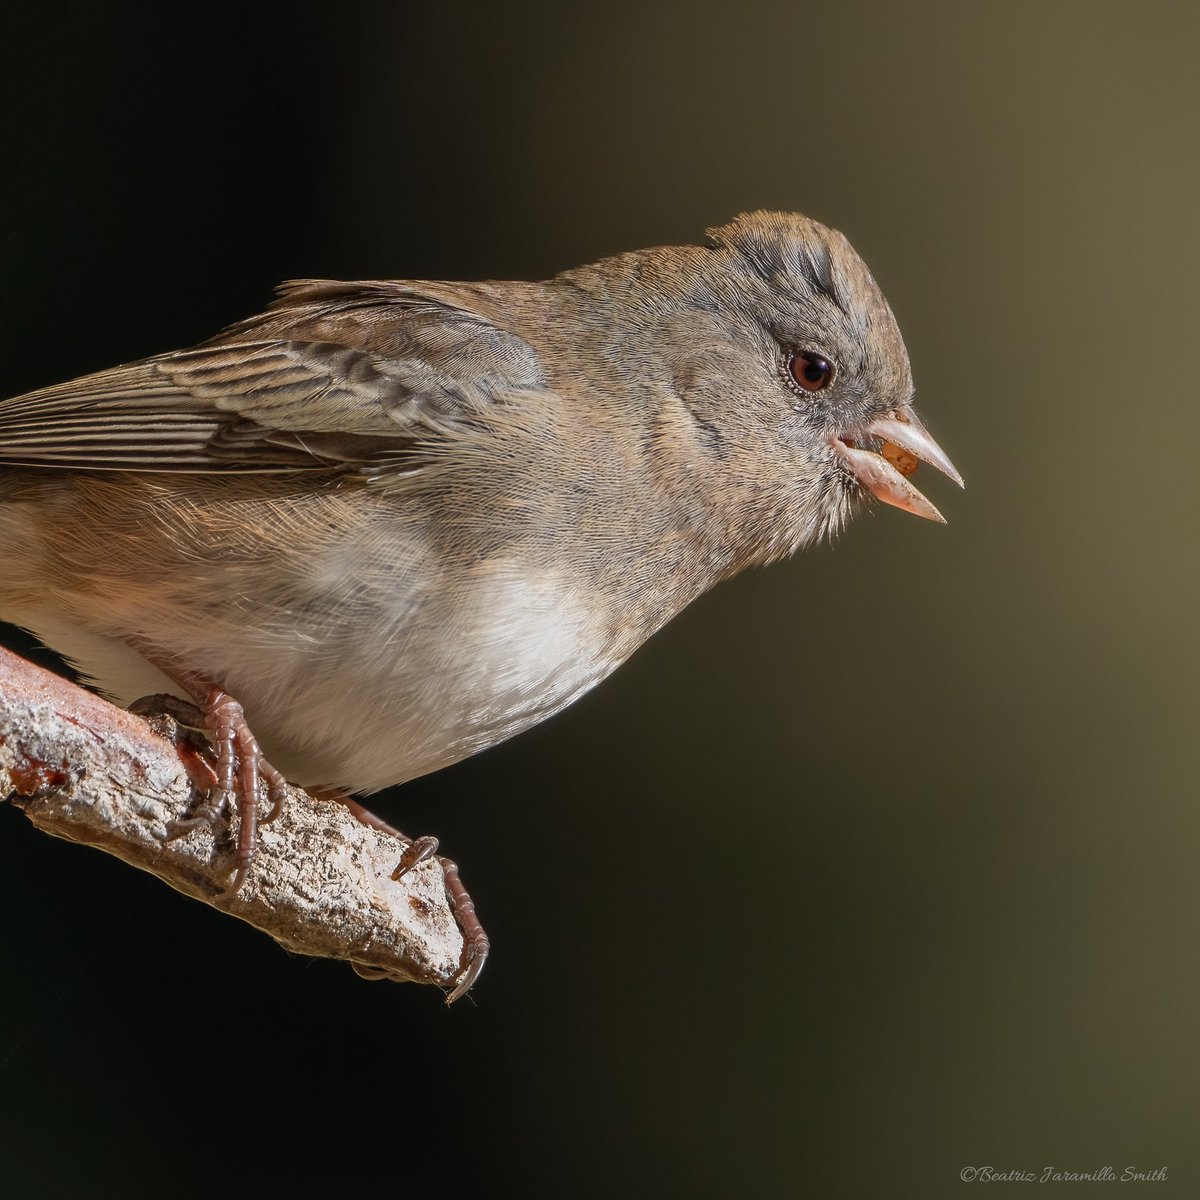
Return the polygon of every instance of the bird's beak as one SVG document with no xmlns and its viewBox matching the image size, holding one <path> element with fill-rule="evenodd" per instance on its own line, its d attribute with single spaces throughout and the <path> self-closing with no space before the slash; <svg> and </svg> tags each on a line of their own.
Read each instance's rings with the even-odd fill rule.
<svg viewBox="0 0 1200 1200">
<path fill-rule="evenodd" d="M 922 517 L 944 523 L 945 519 L 934 505 L 908 481 L 907 476 L 915 472 L 919 459 L 937 468 L 961 487 L 965 486 L 959 473 L 910 408 L 906 405 L 866 425 L 857 436 L 846 436 L 834 440 L 833 445 L 845 465 L 858 482 L 877 499 Z M 855 444 L 858 439 L 879 439 L 882 445 L 879 453 Z"/>
</svg>

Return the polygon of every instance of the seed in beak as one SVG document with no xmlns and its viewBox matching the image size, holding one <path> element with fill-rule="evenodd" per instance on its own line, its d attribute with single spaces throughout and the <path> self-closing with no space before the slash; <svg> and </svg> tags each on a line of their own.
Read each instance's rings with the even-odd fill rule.
<svg viewBox="0 0 1200 1200">
<path fill-rule="evenodd" d="M 881 455 L 890 463 L 905 477 L 912 475 L 918 469 L 919 459 L 909 451 L 890 441 L 884 440 L 881 447 Z"/>
</svg>

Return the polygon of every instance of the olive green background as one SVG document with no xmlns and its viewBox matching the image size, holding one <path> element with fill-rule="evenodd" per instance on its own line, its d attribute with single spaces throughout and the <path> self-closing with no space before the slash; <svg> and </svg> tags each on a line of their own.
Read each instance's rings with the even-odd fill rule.
<svg viewBox="0 0 1200 1200">
<path fill-rule="evenodd" d="M 471 886 L 496 948 L 473 999 L 445 1012 L 435 991 L 364 983 L 343 967 L 288 957 L 264 938 L 93 852 L 42 838 L 14 811 L 1 812 L 0 1174 L 12 1195 L 184 1196 L 310 1185 L 406 1195 L 939 1197 L 973 1193 L 962 1170 L 1169 1170 L 1151 1194 L 1200 1195 L 1200 998 L 1196 784 L 1198 104 L 1198 18 L 1184 5 L 1091 3 L 733 4 L 204 6 L 159 9 L 68 4 L 10 27 L 4 72 L 0 386 L 11 393 L 192 342 L 261 307 L 285 277 L 539 277 L 622 248 L 693 239 L 748 207 L 796 208 L 844 230 L 873 268 L 908 338 L 922 413 L 969 483 L 961 494 L 927 468 L 918 479 L 951 520 L 944 529 L 886 509 L 859 520 L 837 543 L 727 584 L 691 608 L 603 686 L 541 729 L 379 803 L 405 829 L 438 834 Z"/>
</svg>

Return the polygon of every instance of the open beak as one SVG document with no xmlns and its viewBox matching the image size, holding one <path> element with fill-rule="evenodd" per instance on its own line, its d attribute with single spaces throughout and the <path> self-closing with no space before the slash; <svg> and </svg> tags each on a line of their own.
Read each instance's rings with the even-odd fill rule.
<svg viewBox="0 0 1200 1200">
<path fill-rule="evenodd" d="M 857 438 L 850 436 L 835 439 L 833 445 L 845 465 L 858 482 L 877 499 L 922 517 L 944 523 L 945 519 L 938 510 L 906 477 L 916 470 L 918 459 L 937 468 L 961 487 L 965 486 L 959 472 L 907 405 L 871 422 L 858 435 L 864 439 L 879 439 L 882 445 L 879 453 L 854 444 Z"/>
</svg>

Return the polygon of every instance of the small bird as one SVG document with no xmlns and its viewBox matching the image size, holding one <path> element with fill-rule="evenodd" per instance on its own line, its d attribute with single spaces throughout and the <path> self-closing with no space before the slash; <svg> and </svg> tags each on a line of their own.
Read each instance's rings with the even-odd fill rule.
<svg viewBox="0 0 1200 1200">
<path fill-rule="evenodd" d="M 941 514 L 907 479 L 919 458 L 963 482 L 913 411 L 909 359 L 892 313 L 865 265 L 842 235 L 798 214 L 755 212 L 708 231 L 707 244 L 631 251 L 539 282 L 290 281 L 270 307 L 195 348 L 163 354 L 0 402 L 0 617 L 33 632 L 119 703 L 164 692 L 196 703 L 215 741 L 218 781 L 199 819 L 216 821 L 232 802 L 240 815 L 237 868 L 226 895 L 240 888 L 253 857 L 261 778 L 277 803 L 284 778 L 309 789 L 362 794 L 414 778 L 483 750 L 556 713 L 606 677 L 659 628 L 715 583 L 836 532 L 868 496 L 936 521 Z M 478 930 L 464 972 L 465 987 L 477 976 L 487 944 Z M 432 852 L 429 838 L 408 848 L 406 866 Z"/>
</svg>

